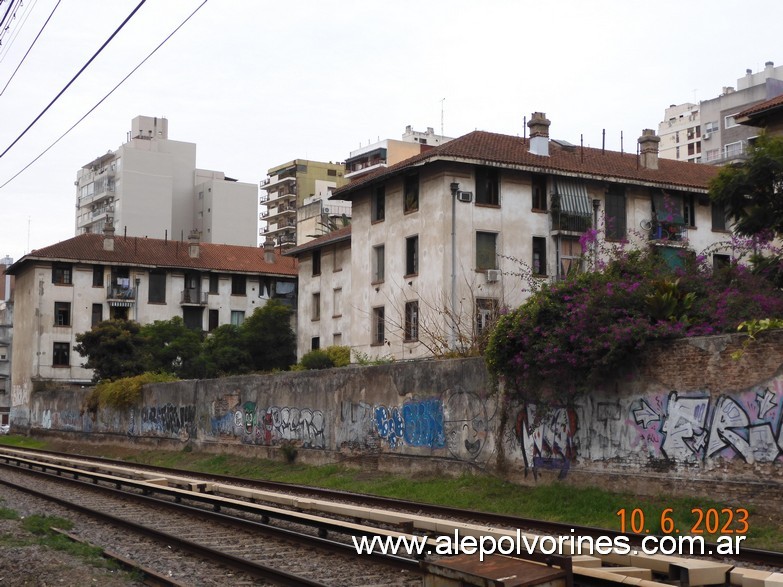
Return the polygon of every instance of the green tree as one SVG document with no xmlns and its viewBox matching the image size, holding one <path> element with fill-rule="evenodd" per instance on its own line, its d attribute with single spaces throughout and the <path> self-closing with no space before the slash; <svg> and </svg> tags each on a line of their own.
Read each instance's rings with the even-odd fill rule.
<svg viewBox="0 0 783 587">
<path fill-rule="evenodd" d="M 198 360 L 201 353 L 202 336 L 200 332 L 187 327 L 181 317 L 176 316 L 169 320 L 158 321 L 142 326 L 140 332 L 144 342 L 144 363 L 145 371 L 170 373 L 182 378 L 195 378 L 201 376 L 201 366 Z"/>
<path fill-rule="evenodd" d="M 218 327 L 211 332 L 202 345 L 202 351 L 199 360 L 199 366 L 203 377 L 212 378 L 228 375 L 248 373 L 251 369 L 251 355 L 244 346 L 244 342 L 238 327 L 230 324 L 226 324 Z"/>
<path fill-rule="evenodd" d="M 783 235 L 783 137 L 773 137 L 762 134 L 750 148 L 748 159 L 738 164 L 723 167 L 710 184 L 710 197 L 716 204 L 725 206 L 727 216 L 735 222 L 735 230 L 739 235 L 754 236 L 772 232 L 778 235 Z"/>
<path fill-rule="evenodd" d="M 244 347 L 250 355 L 251 370 L 258 371 L 285 370 L 296 363 L 296 336 L 291 326 L 291 317 L 292 313 L 289 307 L 276 300 L 269 300 L 261 307 L 256 309 L 251 316 L 244 321 L 240 328 L 241 336 L 244 342 Z"/>
<path fill-rule="evenodd" d="M 140 326 L 137 322 L 122 320 L 108 320 L 100 323 L 90 330 L 76 335 L 76 344 L 73 349 L 88 360 L 81 366 L 94 370 L 93 381 L 110 380 L 138 375 L 144 372 L 144 340 L 140 333 Z"/>
</svg>

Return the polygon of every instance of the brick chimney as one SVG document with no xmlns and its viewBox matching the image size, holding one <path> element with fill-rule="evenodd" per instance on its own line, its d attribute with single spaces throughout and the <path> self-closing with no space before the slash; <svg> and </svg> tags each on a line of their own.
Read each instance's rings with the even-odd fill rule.
<svg viewBox="0 0 783 587">
<path fill-rule="evenodd" d="M 530 120 L 527 124 L 530 130 L 530 152 L 536 155 L 549 156 L 549 128 L 551 121 L 546 118 L 545 113 L 539 112 L 533 112 Z"/>
<path fill-rule="evenodd" d="M 264 261 L 269 264 L 275 263 L 274 242 L 271 236 L 267 236 L 265 240 L 263 245 L 264 253 Z"/>
<path fill-rule="evenodd" d="M 654 130 L 650 129 L 644 129 L 641 136 L 638 140 L 640 152 L 640 163 L 642 168 L 656 170 L 659 168 L 658 162 L 659 156 L 659 149 L 660 137 L 656 136 Z"/>
<path fill-rule="evenodd" d="M 103 249 L 110 252 L 114 251 L 114 241 L 115 229 L 112 221 L 107 221 L 104 227 L 103 232 L 104 236 L 103 241 Z"/>
<path fill-rule="evenodd" d="M 198 230 L 193 229 L 189 234 L 188 241 L 189 245 L 188 250 L 189 257 L 196 259 L 200 257 L 200 239 Z"/>
</svg>

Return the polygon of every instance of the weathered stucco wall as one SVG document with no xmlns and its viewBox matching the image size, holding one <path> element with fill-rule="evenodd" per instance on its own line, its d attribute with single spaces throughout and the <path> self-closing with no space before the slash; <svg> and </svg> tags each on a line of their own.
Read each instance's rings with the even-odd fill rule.
<svg viewBox="0 0 783 587">
<path fill-rule="evenodd" d="M 740 336 L 709 337 L 662 344 L 649 350 L 636 366 L 570 407 L 527 405 L 492 392 L 482 359 L 413 362 L 387 365 L 161 384 L 145 388 L 143 405 L 123 413 L 108 409 L 92 415 L 81 409 L 85 392 L 70 394 L 52 391 L 33 393 L 30 415 L 32 433 L 65 433 L 83 440 L 191 444 L 205 450 L 233 451 L 272 457 L 286 443 L 298 448 L 298 458 L 311 462 L 344 461 L 399 471 L 460 471 L 468 469 L 500 473 L 514 481 L 532 483 L 555 478 L 617 488 L 620 475 L 623 488 L 642 492 L 673 491 L 713 493 L 719 483 L 740 500 L 779 493 L 783 482 L 783 333 L 776 331 L 743 348 Z M 730 358 L 739 349 L 742 358 Z"/>
</svg>

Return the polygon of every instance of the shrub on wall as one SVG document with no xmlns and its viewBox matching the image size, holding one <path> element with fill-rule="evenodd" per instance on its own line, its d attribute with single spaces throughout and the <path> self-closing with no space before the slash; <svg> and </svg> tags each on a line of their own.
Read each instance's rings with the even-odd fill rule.
<svg viewBox="0 0 783 587">
<path fill-rule="evenodd" d="M 142 386 L 146 384 L 176 381 L 177 377 L 168 374 L 147 372 L 137 376 L 121 378 L 114 381 L 104 381 L 95 386 L 86 399 L 86 409 L 94 414 L 100 408 L 124 409 L 140 404 L 142 397 Z"/>
<path fill-rule="evenodd" d="M 307 370 L 314 369 L 325 369 L 335 367 L 334 363 L 327 352 L 321 349 L 314 349 L 304 355 L 301 360 L 302 367 Z"/>
<path fill-rule="evenodd" d="M 620 253 L 600 271 L 574 275 L 563 281 L 544 285 L 524 305 L 500 318 L 491 336 L 485 356 L 490 372 L 497 381 L 502 381 L 521 398 L 533 402 L 551 401 L 569 403 L 582 392 L 594 388 L 607 378 L 614 378 L 649 341 L 671 338 L 734 332 L 741 322 L 762 317 L 783 315 L 783 295 L 772 283 L 737 263 L 716 272 L 705 265 L 705 260 L 684 249 L 680 250 L 678 263 L 674 263 L 657 248 Z"/>
</svg>

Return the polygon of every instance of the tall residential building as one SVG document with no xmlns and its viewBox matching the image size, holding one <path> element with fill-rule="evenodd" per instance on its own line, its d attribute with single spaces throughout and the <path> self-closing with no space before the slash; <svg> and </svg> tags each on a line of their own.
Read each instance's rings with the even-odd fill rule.
<svg viewBox="0 0 783 587">
<path fill-rule="evenodd" d="M 342 218 L 351 218 L 350 205 L 346 202 L 324 202 L 332 189 L 346 184 L 345 168 L 342 163 L 328 163 L 298 159 L 269 169 L 267 178 L 261 182 L 260 187 L 265 193 L 260 196 L 260 204 L 267 208 L 260 216 L 260 220 L 266 222 L 266 226 L 262 227 L 259 233 L 262 237 L 270 238 L 279 246 L 290 246 L 307 241 L 330 231 L 334 223 L 340 223 Z"/>
<path fill-rule="evenodd" d="M 77 173 L 76 216 L 75 234 L 100 233 L 109 220 L 122 235 L 166 239 L 184 239 L 195 229 L 203 242 L 251 246 L 257 246 L 257 189 L 254 184 L 238 182 L 221 172 L 196 169 L 196 144 L 168 139 L 168 119 L 143 116 L 134 117 L 126 142 L 115 151 L 110 151 L 88 163 Z"/>
<path fill-rule="evenodd" d="M 418 154 L 423 151 L 438 146 L 447 142 L 453 138 L 435 134 L 432 127 L 428 127 L 426 132 L 416 131 L 408 124 L 401 140 L 387 139 L 367 145 L 351 152 L 345 163 L 347 179 L 354 180 L 361 176 L 383 167 L 393 165 L 403 160 Z"/>
<path fill-rule="evenodd" d="M 697 163 L 701 162 L 701 133 L 700 110 L 699 104 L 685 103 L 678 105 L 672 105 L 666 109 L 664 121 L 659 124 L 658 134 L 661 138 L 659 156 L 666 159 L 679 160 Z"/>
<path fill-rule="evenodd" d="M 738 113 L 754 105 L 783 94 L 783 66 L 775 67 L 773 61 L 767 61 L 763 71 L 754 73 L 748 68 L 745 75 L 737 80 L 736 86 L 724 87 L 720 95 L 708 100 L 703 100 L 697 105 L 690 103 L 669 106 L 665 112 L 665 120 L 659 124 L 659 134 L 661 138 L 661 149 L 660 154 L 662 158 L 722 165 L 744 158 L 748 146 L 759 133 L 759 128 L 740 124 L 735 120 Z"/>
</svg>

